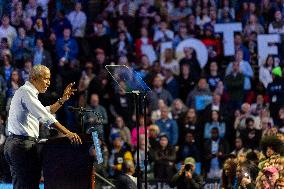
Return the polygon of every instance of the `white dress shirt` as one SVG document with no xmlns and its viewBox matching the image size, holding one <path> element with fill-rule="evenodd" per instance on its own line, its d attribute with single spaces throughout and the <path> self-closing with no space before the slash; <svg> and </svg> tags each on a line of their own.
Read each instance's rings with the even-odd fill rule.
<svg viewBox="0 0 284 189">
<path fill-rule="evenodd" d="M 133 175 L 126 174 L 136 185 L 137 183 L 137 177 L 131 176 Z"/>
<path fill-rule="evenodd" d="M 172 31 L 168 29 L 164 32 L 160 31 L 162 30 L 157 30 L 154 34 L 154 39 L 153 39 L 155 42 L 159 41 L 164 42 L 163 39 L 164 41 L 166 37 L 170 39 L 171 40 L 175 39 L 174 38 L 174 34 L 173 31 Z"/>
<path fill-rule="evenodd" d="M 8 39 L 8 43 L 10 47 L 12 46 L 13 42 L 13 40 L 17 37 L 17 33 L 15 28 L 12 26 L 8 26 L 10 27 L 4 28 L 2 25 L 0 28 L 0 40 L 5 37 Z"/>
<path fill-rule="evenodd" d="M 268 84 L 272 82 L 273 81 L 272 74 L 269 68 L 267 68 L 263 66 L 261 66 L 259 70 L 259 79 L 263 84 L 266 89 L 268 85 Z"/>
<path fill-rule="evenodd" d="M 46 18 L 48 15 L 48 4 L 50 0 L 37 0 L 37 5 L 42 7 L 43 11 L 42 17 Z"/>
<path fill-rule="evenodd" d="M 272 22 L 271 24 L 270 22 L 268 29 L 268 33 L 271 34 L 283 34 L 284 32 L 284 24 L 279 25 L 282 27 L 274 27 Z"/>
<path fill-rule="evenodd" d="M 86 24 L 87 20 L 86 14 L 84 12 L 80 11 L 81 12 L 73 11 L 67 16 L 67 17 L 70 22 L 72 26 L 73 36 L 78 37 L 84 37 L 85 33 Z"/>
<path fill-rule="evenodd" d="M 173 74 L 178 75 L 179 75 L 180 71 L 180 67 L 178 62 L 177 61 L 173 59 L 170 63 L 165 63 L 165 62 L 163 59 L 161 62 L 161 67 L 167 69 L 171 70 Z"/>
<path fill-rule="evenodd" d="M 15 93 L 12 99 L 9 112 L 8 121 L 8 132 L 17 135 L 29 136 L 33 137 L 38 138 L 39 134 L 39 122 L 43 123 L 43 125 L 47 127 L 53 123 L 57 122 L 56 118 L 50 113 L 50 106 L 44 107 L 38 99 L 38 95 L 39 93 L 37 89 L 27 80 L 24 85 L 19 88 Z"/>
</svg>

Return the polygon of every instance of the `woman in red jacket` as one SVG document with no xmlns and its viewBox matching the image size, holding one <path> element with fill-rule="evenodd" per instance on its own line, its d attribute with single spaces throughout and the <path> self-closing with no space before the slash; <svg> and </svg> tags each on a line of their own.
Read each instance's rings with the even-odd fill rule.
<svg viewBox="0 0 284 189">
<path fill-rule="evenodd" d="M 157 58 L 155 51 L 154 52 L 153 42 L 152 38 L 148 37 L 148 32 L 147 28 L 143 27 L 142 27 L 140 31 L 141 38 L 136 39 L 135 44 L 135 50 L 137 58 L 140 58 L 144 53 L 148 57 L 151 63 L 152 64 Z"/>
</svg>

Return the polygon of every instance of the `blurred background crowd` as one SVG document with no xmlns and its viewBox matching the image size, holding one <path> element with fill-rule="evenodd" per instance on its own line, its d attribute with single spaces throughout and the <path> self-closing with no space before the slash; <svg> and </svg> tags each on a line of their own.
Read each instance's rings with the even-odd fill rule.
<svg viewBox="0 0 284 189">
<path fill-rule="evenodd" d="M 39 97 L 44 104 L 52 104 L 60 97 L 64 88 L 71 82 L 76 82 L 78 91 L 64 106 L 57 115 L 58 120 L 74 131 L 81 132 L 79 115 L 68 110 L 68 106 L 86 107 L 100 113 L 103 119 L 99 120 L 95 114 L 89 113 L 84 117 L 85 132 L 89 132 L 92 127 L 96 127 L 100 135 L 103 151 L 104 163 L 97 167 L 98 172 L 109 178 L 115 178 L 121 173 L 124 161 L 132 161 L 136 164 L 140 163 L 142 171 L 145 171 L 144 162 L 145 153 L 149 153 L 148 178 L 163 180 L 179 188 L 202 188 L 203 183 L 211 179 L 218 180 L 223 188 L 259 188 L 271 189 L 284 187 L 283 156 L 284 110 L 284 60 L 281 55 L 283 51 L 283 43 L 278 44 L 279 55 L 269 55 L 264 62 L 258 62 L 257 49 L 257 35 L 271 33 L 284 34 L 284 0 L 94 0 L 0 0 L 0 107 L 1 111 L 0 128 L 0 148 L 2 153 L 6 135 L 5 127 L 10 101 L 14 93 L 27 79 L 33 65 L 41 64 L 50 67 L 52 75 L 51 85 L 47 93 Z M 133 97 L 125 92 L 122 88 L 117 88 L 104 66 L 110 64 L 125 65 L 136 71 L 150 87 L 151 91 L 147 96 L 147 115 L 146 124 L 143 117 L 136 117 L 134 113 Z M 228 57 L 223 54 L 223 36 L 214 32 L 214 24 L 219 23 L 241 22 L 244 31 L 234 33 L 235 56 Z M 201 40 L 208 50 L 208 61 L 204 67 L 198 62 L 196 51 L 192 48 L 183 48 L 184 56 L 178 59 L 174 51 L 181 41 L 193 38 Z M 0 165 L 0 179 L 4 182 L 9 181 L 9 170 L 1 154 Z M 42 138 L 54 132 L 42 129 Z M 139 148 L 140 162 L 136 162 L 137 148 Z M 149 140 L 148 150 L 144 146 L 146 136 Z M 139 123 L 139 131 L 134 127 L 137 119 Z M 139 139 L 141 146 L 135 146 Z M 147 131 L 143 128 L 147 124 Z M 137 131 L 141 136 L 137 138 Z"/>
</svg>

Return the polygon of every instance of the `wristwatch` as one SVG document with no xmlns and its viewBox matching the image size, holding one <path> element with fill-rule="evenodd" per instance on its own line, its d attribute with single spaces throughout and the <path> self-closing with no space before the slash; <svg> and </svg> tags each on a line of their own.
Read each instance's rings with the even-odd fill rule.
<svg viewBox="0 0 284 189">
<path fill-rule="evenodd" d="M 65 101 L 61 98 L 60 98 L 56 101 L 62 106 L 63 105 Z"/>
</svg>

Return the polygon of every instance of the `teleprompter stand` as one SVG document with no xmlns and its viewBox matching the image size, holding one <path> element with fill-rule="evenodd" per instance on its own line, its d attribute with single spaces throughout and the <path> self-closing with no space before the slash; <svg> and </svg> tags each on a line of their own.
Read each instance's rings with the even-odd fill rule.
<svg viewBox="0 0 284 189">
<path fill-rule="evenodd" d="M 131 68 L 128 67 L 124 65 L 107 65 L 105 67 L 112 77 L 116 84 L 116 87 L 120 89 L 125 91 L 125 93 L 129 93 L 133 95 L 134 97 L 135 112 L 136 116 L 137 139 L 137 160 L 136 164 L 137 182 L 137 189 L 141 189 L 142 184 L 140 176 L 141 170 L 140 164 L 139 149 L 140 144 L 139 139 L 139 115 L 143 114 L 144 118 L 145 138 L 145 151 L 146 149 L 144 164 L 145 169 L 144 171 L 145 175 L 144 180 L 145 178 L 145 189 L 147 189 L 147 182 L 148 184 L 147 178 L 148 152 L 147 130 L 146 121 L 146 98 L 147 94 L 150 90 L 150 89 L 142 79 L 137 72 L 136 72 Z M 139 110 L 143 109 L 143 111 Z M 141 105 L 142 107 L 139 106 Z"/>
</svg>

